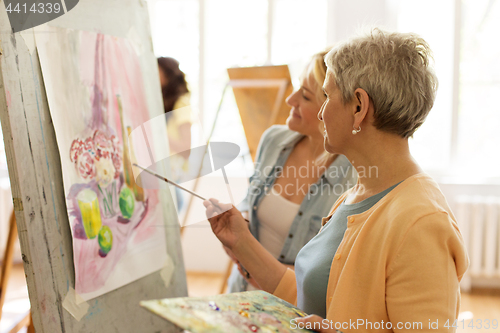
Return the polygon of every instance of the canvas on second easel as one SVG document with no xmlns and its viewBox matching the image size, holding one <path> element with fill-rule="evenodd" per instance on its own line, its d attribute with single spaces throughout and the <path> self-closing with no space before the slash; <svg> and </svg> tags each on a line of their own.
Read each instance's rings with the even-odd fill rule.
<svg viewBox="0 0 500 333">
<path fill-rule="evenodd" d="M 287 65 L 281 65 L 277 66 L 265 66 L 228 68 L 228 74 L 238 108 L 251 156 L 254 161 L 260 139 L 266 129 L 275 124 L 285 124 L 287 117 L 289 116 L 290 108 L 286 103 L 286 97 L 290 95 L 293 90 L 289 70 Z"/>
</svg>

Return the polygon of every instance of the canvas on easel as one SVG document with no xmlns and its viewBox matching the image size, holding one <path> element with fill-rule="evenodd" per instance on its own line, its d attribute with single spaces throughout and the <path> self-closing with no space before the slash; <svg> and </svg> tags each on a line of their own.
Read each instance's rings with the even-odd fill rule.
<svg viewBox="0 0 500 333">
<path fill-rule="evenodd" d="M 290 73 L 287 65 L 280 65 L 278 66 L 268 66 L 229 68 L 228 73 L 230 79 L 229 84 L 233 89 L 251 156 L 254 161 L 258 145 L 262 135 L 266 129 L 275 124 L 284 124 L 290 112 L 290 108 L 286 103 L 286 97 L 293 92 L 293 87 L 291 82 Z"/>
<path fill-rule="evenodd" d="M 148 104 L 143 81 L 150 78 L 142 74 L 142 69 L 152 64 L 147 61 L 143 64 L 132 43 L 141 43 L 130 37 L 126 38 L 81 30 L 44 26 L 36 36 L 37 47 L 49 106 L 61 158 L 67 210 L 72 233 L 75 275 L 75 291 L 85 300 L 95 298 L 163 268 L 167 259 L 165 234 L 158 232 L 158 221 L 165 219 L 176 222 L 175 209 L 162 207 L 158 190 L 142 188 L 136 184 L 131 162 L 136 156 L 130 136 L 132 130 L 148 122 L 157 111 Z M 149 147 L 142 150 L 160 148 L 166 152 L 168 148 L 165 140 L 156 140 L 147 128 L 150 135 Z M 165 124 L 154 129 L 159 133 L 167 128 Z M 162 133 L 161 138 L 167 138 L 166 133 Z"/>
</svg>

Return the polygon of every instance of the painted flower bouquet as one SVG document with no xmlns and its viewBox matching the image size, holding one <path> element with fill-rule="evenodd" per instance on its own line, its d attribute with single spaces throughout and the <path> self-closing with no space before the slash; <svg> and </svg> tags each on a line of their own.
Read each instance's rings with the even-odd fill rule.
<svg viewBox="0 0 500 333">
<path fill-rule="evenodd" d="M 84 140 L 78 139 L 73 140 L 70 150 L 70 159 L 74 164 L 77 171 L 82 179 L 89 181 L 95 179 L 102 188 L 106 188 L 113 180 L 119 177 L 122 160 L 122 153 L 117 138 L 113 135 L 109 136 L 99 130 L 95 130 L 92 136 L 88 137 Z"/>
<path fill-rule="evenodd" d="M 77 196 L 77 200 L 82 220 L 83 230 L 87 239 L 93 239 L 97 237 L 100 248 L 99 252 L 101 256 L 105 257 L 111 249 L 113 240 L 113 235 L 109 227 L 102 224 L 101 211 L 99 207 L 99 197 L 104 209 L 104 217 L 112 217 L 116 215 L 115 208 L 120 183 L 119 179 L 122 163 L 122 152 L 117 138 L 113 135 L 108 135 L 102 131 L 96 129 L 92 135 L 84 139 L 77 139 L 73 140 L 70 150 L 70 160 L 73 163 L 78 174 L 85 182 L 91 186 L 80 191 Z M 94 191 L 96 185 L 100 195 Z"/>
</svg>

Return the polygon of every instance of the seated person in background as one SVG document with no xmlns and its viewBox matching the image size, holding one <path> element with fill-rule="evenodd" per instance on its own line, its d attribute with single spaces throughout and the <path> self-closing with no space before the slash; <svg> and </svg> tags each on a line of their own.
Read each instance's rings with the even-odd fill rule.
<svg viewBox="0 0 500 333">
<path fill-rule="evenodd" d="M 325 58 L 328 69 L 323 87 L 326 99 L 319 114 L 325 128 L 324 144 L 327 151 L 347 156 L 359 173 L 358 184 L 338 199 L 320 232 L 298 253 L 294 272 L 277 260 L 254 238 L 240 212 L 230 205 L 221 204 L 224 214 L 211 204 L 215 199 L 204 202 L 213 231 L 219 239 L 235 256 L 262 288 L 314 315 L 295 320 L 302 325 L 313 323 L 319 332 L 335 332 L 335 327 L 343 332 L 403 332 L 405 323 L 413 324 L 411 331 L 447 332 L 458 316 L 460 303 L 459 283 L 468 266 L 468 256 L 456 220 L 436 182 L 422 171 L 410 153 L 408 140 L 424 121 L 433 105 L 438 82 L 431 65 L 431 49 L 422 38 L 410 33 L 390 33 L 375 29 L 369 34 L 351 39 L 335 47 Z M 328 328 L 322 325 L 322 317 L 334 324 Z M 431 330 L 429 325 L 436 322 L 440 325 Z M 356 323 L 354 329 L 349 322 Z"/>
<path fill-rule="evenodd" d="M 250 185 L 247 196 L 240 208 L 248 211 L 251 233 L 271 255 L 282 263 L 293 267 L 297 253 L 310 239 L 316 235 L 321 226 L 321 217 L 327 214 L 338 197 L 356 183 L 356 173 L 345 156 L 336 154 L 330 154 L 324 151 L 322 129 L 317 115 L 325 99 L 322 90 L 322 86 L 326 73 L 324 58 L 326 51 L 315 55 L 303 72 L 300 88 L 289 96 L 286 101 L 292 107 L 285 125 L 276 125 L 266 130 L 260 141 L 256 157 L 255 172 L 250 179 Z M 228 281 L 229 292 L 233 292 L 260 289 L 259 285 L 238 265 L 238 261 L 232 256 L 236 264 Z"/>
<path fill-rule="evenodd" d="M 170 160 L 172 173 L 172 180 L 179 182 L 182 180 L 182 174 L 187 172 L 191 145 L 191 128 L 192 122 L 190 104 L 190 95 L 185 78 L 185 74 L 180 70 L 178 61 L 172 58 L 166 57 L 161 57 L 157 59 L 158 63 L 164 108 L 166 114 L 167 126 L 167 131 L 171 156 Z M 183 197 L 183 193 L 175 187 L 177 200 L 178 209 L 182 209 Z"/>
</svg>

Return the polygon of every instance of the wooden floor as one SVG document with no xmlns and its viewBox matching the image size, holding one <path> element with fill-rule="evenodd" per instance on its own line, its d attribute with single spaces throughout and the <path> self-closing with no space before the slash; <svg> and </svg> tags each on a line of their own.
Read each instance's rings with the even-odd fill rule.
<svg viewBox="0 0 500 333">
<path fill-rule="evenodd" d="M 187 272 L 187 276 L 188 294 L 191 297 L 195 297 L 210 296 L 219 294 L 222 284 L 222 274 L 217 273 L 197 272 Z"/>
<path fill-rule="evenodd" d="M 0 332 L 2 333 L 7 331 L 23 318 L 30 309 L 30 305 L 24 272 L 23 264 L 15 264 L 12 270 L 7 288 L 6 299 L 3 307 L 2 316 L 0 323 Z M 27 332 L 24 328 L 21 332 Z"/>
<path fill-rule="evenodd" d="M 488 291 L 474 291 L 470 294 L 462 294 L 460 315 L 465 320 L 459 323 L 459 327 L 457 328 L 457 332 L 465 333 L 484 332 L 500 332 L 500 296 L 498 292 Z M 485 328 L 488 321 L 490 324 L 490 328 Z M 496 320 L 496 329 L 493 325 Z"/>
<path fill-rule="evenodd" d="M 462 294 L 461 317 L 464 321 L 459 323 L 459 327 L 456 332 L 463 333 L 492 332 L 500 332 L 500 291 L 476 291 L 471 294 Z M 8 318 L 7 313 L 14 315 L 22 312 L 29 308 L 29 303 L 24 274 L 22 265 L 15 265 L 11 277 L 7 294 L 7 300 L 3 310 L 5 315 L 0 323 L 0 333 L 7 324 Z M 188 292 L 189 296 L 196 297 L 216 295 L 219 293 L 222 281 L 222 274 L 214 273 L 188 272 L 187 276 Z M 490 329 L 485 329 L 486 320 L 490 320 Z M 492 328 L 493 320 L 497 321 L 497 329 Z M 478 328 L 480 322 L 483 328 Z M 472 322 L 475 327 L 470 327 Z"/>
</svg>

